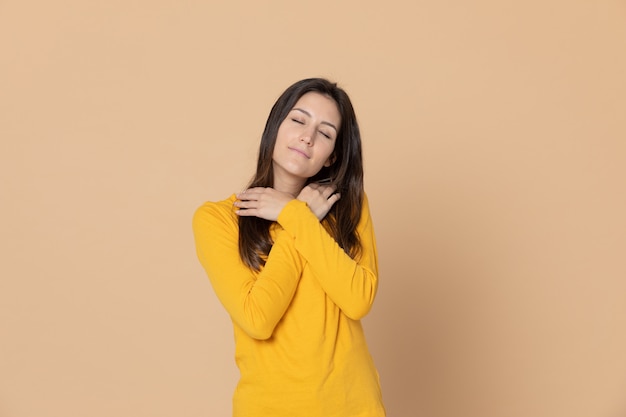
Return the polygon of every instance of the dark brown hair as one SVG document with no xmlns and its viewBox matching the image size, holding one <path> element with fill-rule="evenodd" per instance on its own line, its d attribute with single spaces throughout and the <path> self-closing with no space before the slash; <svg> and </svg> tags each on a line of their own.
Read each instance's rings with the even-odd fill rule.
<svg viewBox="0 0 626 417">
<path fill-rule="evenodd" d="M 274 182 L 273 173 L 273 153 L 279 127 L 300 98 L 306 93 L 315 92 L 328 96 L 336 102 L 341 118 L 341 122 L 331 158 L 334 162 L 328 167 L 323 167 L 319 173 L 309 179 L 308 183 L 329 178 L 341 194 L 341 198 L 335 203 L 323 221 L 324 226 L 348 255 L 354 258 L 360 253 L 360 241 L 356 229 L 360 219 L 363 197 L 363 172 L 362 153 L 360 132 L 353 107 L 347 93 L 336 84 L 321 78 L 310 78 L 296 82 L 283 92 L 271 109 L 261 140 L 256 171 L 248 187 L 272 187 Z M 241 216 L 239 220 L 239 250 L 242 261 L 252 269 L 258 271 L 264 263 L 273 243 L 270 236 L 270 227 L 272 222 L 261 218 Z"/>
</svg>

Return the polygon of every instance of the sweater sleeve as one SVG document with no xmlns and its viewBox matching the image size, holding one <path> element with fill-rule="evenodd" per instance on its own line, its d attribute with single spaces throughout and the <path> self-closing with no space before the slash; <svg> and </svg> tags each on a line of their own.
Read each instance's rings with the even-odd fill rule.
<svg viewBox="0 0 626 417">
<path fill-rule="evenodd" d="M 356 260 L 352 259 L 338 244 L 304 202 L 293 199 L 281 212 L 277 220 L 294 240 L 295 248 L 302 256 L 310 268 L 323 289 L 333 302 L 351 319 L 358 320 L 365 316 L 370 310 L 376 295 L 378 284 L 378 269 L 377 252 L 374 231 L 366 195 L 363 201 L 361 218 L 357 230 L 362 246 L 362 251 Z"/>
<path fill-rule="evenodd" d="M 197 255 L 210 280 L 216 294 L 236 325 L 252 338 L 263 340 L 269 338 L 291 302 L 302 272 L 302 261 L 294 247 L 292 238 L 283 230 L 277 228 L 273 246 L 269 254 L 265 265 L 259 273 L 255 273 L 241 261 L 238 248 L 238 231 L 237 222 L 232 207 L 218 207 L 216 203 L 206 203 L 195 211 L 192 223 Z"/>
</svg>

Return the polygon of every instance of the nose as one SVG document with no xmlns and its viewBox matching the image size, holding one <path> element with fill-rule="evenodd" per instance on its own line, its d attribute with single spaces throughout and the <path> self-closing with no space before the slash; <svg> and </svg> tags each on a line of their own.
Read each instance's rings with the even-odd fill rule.
<svg viewBox="0 0 626 417">
<path fill-rule="evenodd" d="M 302 131 L 300 138 L 300 141 L 310 146 L 313 142 L 314 129 L 309 128 Z"/>
</svg>

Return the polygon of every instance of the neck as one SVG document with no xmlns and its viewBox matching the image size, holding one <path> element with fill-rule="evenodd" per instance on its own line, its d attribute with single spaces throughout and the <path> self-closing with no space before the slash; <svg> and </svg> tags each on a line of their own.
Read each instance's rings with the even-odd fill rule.
<svg viewBox="0 0 626 417">
<path fill-rule="evenodd" d="M 300 192 L 304 187 L 306 180 L 293 178 L 288 179 L 284 178 L 280 178 L 274 177 L 274 184 L 273 188 L 279 191 L 291 194 L 294 198 L 298 196 Z"/>
</svg>

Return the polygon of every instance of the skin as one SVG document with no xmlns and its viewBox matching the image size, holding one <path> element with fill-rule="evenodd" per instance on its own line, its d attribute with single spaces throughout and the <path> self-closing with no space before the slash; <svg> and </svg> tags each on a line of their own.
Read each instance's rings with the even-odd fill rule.
<svg viewBox="0 0 626 417">
<path fill-rule="evenodd" d="M 310 184 L 305 187 L 306 181 L 317 173 L 325 166 L 329 166 L 333 163 L 332 155 L 341 121 L 341 116 L 334 100 L 324 95 L 314 92 L 309 92 L 301 97 L 279 127 L 273 157 L 274 187 L 257 187 L 246 190 L 236 195 L 238 199 L 234 204 L 239 209 L 235 212 L 241 216 L 254 216 L 275 222 L 284 206 L 292 200 L 297 199 L 305 202 L 321 222 L 333 205 L 340 197 L 333 185 Z"/>
</svg>

